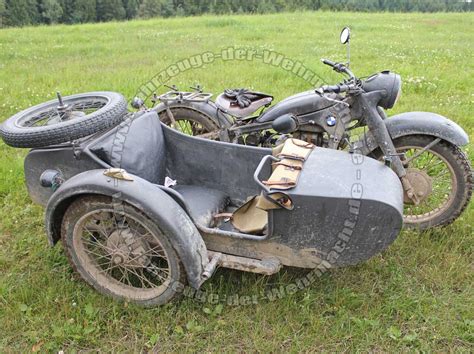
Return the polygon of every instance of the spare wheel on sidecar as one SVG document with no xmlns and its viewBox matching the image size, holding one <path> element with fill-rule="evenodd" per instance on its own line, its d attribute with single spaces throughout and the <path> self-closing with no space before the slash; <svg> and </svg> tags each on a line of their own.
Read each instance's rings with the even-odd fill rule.
<svg viewBox="0 0 474 354">
<path fill-rule="evenodd" d="M 29 148 L 35 148 L 54 145 L 78 139 L 112 127 L 121 122 L 127 110 L 127 102 L 121 94 L 113 92 L 92 92 L 62 97 L 58 94 L 58 98 L 29 108 L 16 114 L 4 122 L 0 127 L 0 135 L 7 144 L 14 147 Z"/>
</svg>

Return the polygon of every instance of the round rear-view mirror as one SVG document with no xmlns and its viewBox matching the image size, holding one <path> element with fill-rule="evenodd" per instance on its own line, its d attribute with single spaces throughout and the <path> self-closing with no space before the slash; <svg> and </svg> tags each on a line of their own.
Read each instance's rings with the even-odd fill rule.
<svg viewBox="0 0 474 354">
<path fill-rule="evenodd" d="M 340 40 L 342 44 L 346 44 L 350 39 L 350 31 L 349 27 L 344 27 L 342 31 L 341 32 L 340 36 Z"/>
</svg>

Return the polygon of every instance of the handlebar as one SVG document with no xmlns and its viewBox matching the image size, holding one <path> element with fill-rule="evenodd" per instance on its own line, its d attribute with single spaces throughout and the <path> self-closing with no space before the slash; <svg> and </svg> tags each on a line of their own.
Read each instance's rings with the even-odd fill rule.
<svg viewBox="0 0 474 354">
<path fill-rule="evenodd" d="M 322 58 L 321 60 L 324 64 L 329 66 L 334 67 L 336 63 L 330 60 Z"/>
<path fill-rule="evenodd" d="M 329 92 L 338 93 L 347 92 L 351 87 L 351 85 L 343 84 L 339 84 L 337 85 L 328 85 L 322 86 L 322 90 L 327 93 Z"/>
<path fill-rule="evenodd" d="M 327 59 L 321 59 L 321 60 L 324 64 L 332 67 L 334 71 L 347 74 L 352 80 L 353 78 L 354 80 L 355 76 L 345 65 L 341 63 L 337 63 Z"/>
<path fill-rule="evenodd" d="M 270 193 L 270 189 L 260 181 L 259 177 L 262 170 L 266 164 L 268 160 L 271 160 L 277 162 L 281 160 L 277 158 L 272 155 L 267 155 L 262 158 L 262 159 L 254 173 L 253 177 L 255 181 L 262 189 L 268 193 Z"/>
</svg>

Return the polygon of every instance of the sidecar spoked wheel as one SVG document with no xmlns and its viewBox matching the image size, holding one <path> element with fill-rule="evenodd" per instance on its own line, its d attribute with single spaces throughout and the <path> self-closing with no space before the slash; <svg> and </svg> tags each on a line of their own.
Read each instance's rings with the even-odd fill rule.
<svg viewBox="0 0 474 354">
<path fill-rule="evenodd" d="M 127 111 L 127 102 L 122 95 L 112 92 L 92 92 L 62 97 L 58 93 L 58 98 L 29 108 L 16 114 L 4 122 L 0 129 L 0 135 L 7 144 L 14 147 L 35 148 L 54 145 L 67 142 L 87 136 L 112 127 L 120 123 Z"/>
<path fill-rule="evenodd" d="M 193 136 L 202 136 L 209 139 L 217 140 L 219 127 L 205 115 L 195 110 L 184 108 L 170 108 L 177 126 L 174 128 L 185 134 Z M 160 120 L 168 126 L 173 125 L 166 111 L 159 113 Z"/>
<path fill-rule="evenodd" d="M 71 265 L 85 281 L 101 293 L 115 298 L 119 300 L 132 302 L 145 306 L 161 305 L 169 301 L 178 294 L 175 289 L 180 289 L 177 282 L 184 284 L 184 270 L 174 249 L 155 223 L 141 212 L 128 204 L 124 204 L 119 208 L 115 208 L 110 198 L 89 196 L 81 198 L 73 202 L 64 215 L 62 226 L 62 240 Z"/>
<path fill-rule="evenodd" d="M 419 155 L 410 161 L 406 167 L 407 176 L 421 199 L 417 206 L 405 199 L 404 216 L 404 223 L 406 227 L 425 229 L 436 226 L 442 226 L 450 224 L 461 214 L 468 204 L 472 194 L 472 188 L 473 178 L 469 161 L 464 153 L 456 146 L 442 140 L 431 148 L 422 152 L 423 148 L 433 141 L 434 137 L 418 135 L 400 137 L 393 142 L 398 152 L 404 153 L 407 160 L 414 156 Z M 374 154 L 377 159 L 382 159 L 382 153 L 378 151 Z"/>
</svg>

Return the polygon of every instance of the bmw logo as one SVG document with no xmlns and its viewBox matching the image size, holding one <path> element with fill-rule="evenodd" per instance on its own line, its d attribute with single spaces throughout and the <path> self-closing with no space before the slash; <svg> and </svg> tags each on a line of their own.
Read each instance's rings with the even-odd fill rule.
<svg viewBox="0 0 474 354">
<path fill-rule="evenodd" d="M 326 119 L 326 124 L 331 127 L 335 125 L 336 123 L 336 118 L 333 116 L 328 116 Z"/>
</svg>

